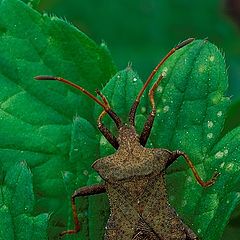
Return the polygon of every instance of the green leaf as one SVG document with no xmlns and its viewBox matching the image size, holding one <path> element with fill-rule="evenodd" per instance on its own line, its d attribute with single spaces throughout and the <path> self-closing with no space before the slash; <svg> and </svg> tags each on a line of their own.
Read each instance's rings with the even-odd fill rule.
<svg viewBox="0 0 240 240">
<path fill-rule="evenodd" d="M 93 114 L 94 102 L 90 99 L 71 88 L 62 84 L 53 82 L 38 82 L 33 79 L 34 76 L 42 74 L 58 75 L 69 79 L 92 91 L 106 82 L 116 71 L 108 49 L 104 43 L 98 45 L 77 29 L 65 21 L 54 16 L 42 15 L 23 2 L 16 0 L 0 1 L 0 50 L 1 54 L 0 65 L 0 79 L 1 83 L 0 98 L 1 105 L 0 114 L 0 157 L 3 170 L 6 171 L 22 160 L 27 162 L 33 174 L 33 184 L 36 197 L 34 212 L 36 215 L 43 212 L 55 213 L 51 217 L 51 225 L 49 232 L 49 238 L 57 238 L 59 233 L 66 229 L 67 213 L 71 211 L 69 198 L 65 181 L 68 177 L 76 184 L 78 173 L 72 170 L 74 165 L 69 158 L 71 146 L 72 122 L 73 116 L 79 115 L 91 124 L 95 121 Z M 22 207 L 18 203 L 17 199 L 13 199 L 17 210 Z M 23 220 L 27 227 L 32 222 Z M 8 213 L 4 210 L 4 214 Z"/>
<path fill-rule="evenodd" d="M 4 182 L 0 185 L 1 189 L 0 208 L 1 223 L 0 226 L 0 239 L 48 239 L 47 234 L 48 222 L 49 218 L 48 214 L 40 214 L 37 216 L 32 215 L 34 203 L 34 199 L 32 181 L 32 174 L 24 161 L 17 163 L 8 170 L 4 179 Z"/>
<path fill-rule="evenodd" d="M 227 79 L 224 60 L 216 47 L 203 41 L 195 41 L 190 48 L 186 47 L 181 54 L 174 55 L 171 59 L 171 63 L 165 63 L 168 65 L 165 70 L 169 69 L 168 73 L 170 77 L 168 81 L 163 81 L 162 88 L 163 92 L 155 95 L 161 97 L 158 103 L 158 117 L 156 123 L 157 127 L 163 129 L 152 136 L 157 145 L 167 146 L 173 148 L 177 148 L 188 145 L 184 142 L 191 138 L 191 152 L 204 156 L 212 147 L 218 139 L 223 127 L 224 120 L 223 116 L 225 115 L 226 109 L 229 104 L 229 98 L 223 96 L 227 88 Z"/>
<path fill-rule="evenodd" d="M 44 87 L 42 83 L 34 82 L 32 78 L 37 75 L 43 74 L 58 75 L 70 79 L 76 83 L 80 83 L 83 87 L 87 87 L 89 91 L 94 91 L 100 81 L 103 85 L 110 78 L 115 71 L 115 69 L 105 44 L 99 46 L 70 24 L 56 17 L 49 17 L 46 15 L 41 15 L 20 1 L 15 0 L 1 1 L 1 8 L 0 24 L 1 34 L 1 63 L 2 81 L 12 80 L 5 84 L 5 101 L 10 90 L 17 109 L 26 107 L 30 97 L 35 97 L 36 99 L 30 107 L 25 109 L 34 114 L 33 119 L 37 118 L 35 109 L 40 107 L 43 103 L 46 105 L 43 111 L 42 118 L 49 121 L 54 117 L 48 117 L 50 110 L 53 116 L 53 108 L 60 116 L 54 115 L 55 122 L 68 122 L 76 112 L 89 119 L 92 115 L 83 108 L 89 105 L 93 105 L 92 101 L 82 95 L 80 97 L 76 95 L 74 90 L 70 90 L 65 86 L 61 85 L 56 87 L 56 83 L 46 83 Z M 4 108 L 10 113 L 15 111 L 14 107 L 7 104 Z M 28 91 L 27 99 L 18 102 L 18 93 L 20 100 L 24 94 L 24 90 Z M 22 119 L 27 121 L 26 115 L 19 115 Z M 17 16 L 8 12 L 15 13 L 14 9 L 18 9 Z M 39 119 L 33 123 L 39 123 L 43 119 Z M 66 96 L 66 101 L 62 101 L 63 96 Z M 42 104 L 36 100 L 41 99 Z M 83 105 L 80 106 L 80 101 Z"/>
</svg>

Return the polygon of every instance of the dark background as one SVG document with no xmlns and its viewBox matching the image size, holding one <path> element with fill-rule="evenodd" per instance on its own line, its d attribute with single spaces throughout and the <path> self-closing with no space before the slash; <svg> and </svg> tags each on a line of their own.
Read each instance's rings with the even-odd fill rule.
<svg viewBox="0 0 240 240">
<path fill-rule="evenodd" d="M 224 132 L 231 130 L 235 126 L 240 125 L 240 54 L 240 0 L 197 0 L 193 1 L 185 0 L 123 0 L 119 1 L 101 0 L 103 1 L 95 0 L 88 1 L 78 0 L 41 0 L 39 10 L 65 19 L 77 27 L 95 41 L 99 43 L 103 41 L 107 44 L 112 54 L 114 60 L 119 70 L 125 68 L 129 62 L 132 62 L 134 70 L 138 72 L 142 79 L 145 80 L 151 71 L 165 53 L 182 40 L 190 37 L 201 38 L 206 38 L 210 41 L 218 46 L 225 56 L 227 66 L 229 75 L 229 90 L 227 94 L 232 97 L 233 104 L 228 114 Z M 236 209 L 224 234 L 223 239 L 239 240 L 240 232 L 240 209 Z"/>
</svg>

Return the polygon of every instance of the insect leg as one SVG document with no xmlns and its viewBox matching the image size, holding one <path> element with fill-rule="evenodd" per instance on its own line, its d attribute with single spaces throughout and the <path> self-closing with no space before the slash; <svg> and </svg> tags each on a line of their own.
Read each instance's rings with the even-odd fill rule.
<svg viewBox="0 0 240 240">
<path fill-rule="evenodd" d="M 98 185 L 88 186 L 77 189 L 73 194 L 71 198 L 71 202 L 73 215 L 75 227 L 75 229 L 63 231 L 60 235 L 60 236 L 64 236 L 66 234 L 73 234 L 77 233 L 80 229 L 80 225 L 77 213 L 76 205 L 75 201 L 76 197 L 86 196 L 103 193 L 107 191 L 106 190 L 105 184 L 100 184 Z"/>
<path fill-rule="evenodd" d="M 104 109 L 101 114 L 99 116 L 97 121 L 98 125 L 98 128 L 100 131 L 105 137 L 109 142 L 115 149 L 118 149 L 119 145 L 115 136 L 113 136 L 111 132 L 103 125 L 102 120 L 102 119 L 107 113 Z M 110 109 L 110 106 L 105 96 L 97 89 L 96 88 L 96 93 L 101 97 L 105 105 Z"/>
<path fill-rule="evenodd" d="M 146 143 L 151 131 L 155 117 L 156 113 L 156 108 L 154 98 L 154 93 L 158 85 L 163 77 L 163 75 L 160 75 L 160 76 L 157 80 L 153 85 L 149 91 L 149 97 L 152 108 L 152 109 L 147 119 L 147 120 L 144 125 L 142 132 L 140 136 L 140 144 L 143 146 L 145 146 Z"/>
<path fill-rule="evenodd" d="M 100 131 L 112 146 L 116 149 L 118 149 L 119 145 L 117 140 L 115 136 L 113 136 L 111 132 L 110 132 L 108 128 L 106 128 L 102 122 L 102 118 L 106 115 L 106 111 L 104 109 L 103 111 L 99 116 L 97 121 L 98 125 L 97 124 L 99 131 L 100 129 Z"/>
<path fill-rule="evenodd" d="M 194 176 L 199 184 L 203 187 L 208 187 L 214 184 L 217 178 L 220 174 L 218 173 L 214 173 L 213 177 L 209 180 L 205 182 L 205 181 L 202 180 L 197 171 L 194 165 L 187 154 L 181 151 L 177 150 L 173 152 L 172 151 L 173 157 L 169 162 L 167 165 L 168 166 L 172 164 L 178 157 L 182 156 L 184 158 L 191 169 L 194 175 Z"/>
</svg>

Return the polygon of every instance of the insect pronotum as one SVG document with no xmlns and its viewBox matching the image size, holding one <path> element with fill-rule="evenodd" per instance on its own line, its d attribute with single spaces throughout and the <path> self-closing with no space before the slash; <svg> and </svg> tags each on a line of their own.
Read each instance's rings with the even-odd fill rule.
<svg viewBox="0 0 240 240">
<path fill-rule="evenodd" d="M 106 228 L 104 240 L 164 240 L 166 239 L 171 240 L 198 239 L 197 235 L 186 225 L 182 221 L 178 216 L 173 208 L 169 204 L 167 196 L 165 180 L 165 171 L 180 155 L 184 158 L 191 169 L 198 183 L 203 187 L 211 186 L 215 181 L 218 175 L 216 172 L 209 181 L 204 182 L 201 178 L 187 154 L 179 150 L 173 151 L 165 149 L 158 149 L 144 148 L 150 134 L 156 113 L 156 108 L 154 98 L 154 92 L 162 79 L 164 74 L 162 73 L 157 80 L 149 90 L 149 98 L 152 109 L 148 116 L 140 135 L 136 134 L 135 123 L 135 117 L 138 106 L 143 93 L 153 78 L 155 74 L 166 60 L 177 50 L 192 42 L 194 38 L 189 38 L 179 44 L 168 53 L 155 68 L 150 75 L 133 103 L 129 113 L 129 120 L 128 124 L 124 124 L 117 114 L 113 111 L 106 98 L 99 90 L 96 90 L 97 95 L 102 99 L 100 100 L 83 88 L 67 80 L 60 77 L 48 76 L 38 76 L 34 79 L 41 80 L 56 80 L 72 86 L 78 89 L 92 99 L 104 109 L 99 116 L 97 122 L 99 130 L 116 150 L 114 154 L 97 160 L 93 163 L 92 167 L 98 172 L 104 181 L 104 183 L 96 185 L 83 187 L 75 191 L 71 198 L 72 209 L 75 227 L 71 230 L 64 231 L 59 235 L 74 234 L 79 232 L 81 228 L 77 213 L 75 201 L 77 197 L 86 196 L 107 192 L 109 200 L 111 213 Z M 103 124 L 102 119 L 107 113 L 115 123 L 118 130 L 118 137 L 114 136 L 107 127 Z"/>
</svg>

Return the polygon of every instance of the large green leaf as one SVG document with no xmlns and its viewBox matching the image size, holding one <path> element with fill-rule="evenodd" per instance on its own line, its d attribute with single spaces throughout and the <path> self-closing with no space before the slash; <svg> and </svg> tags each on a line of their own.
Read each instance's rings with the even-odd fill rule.
<svg viewBox="0 0 240 240">
<path fill-rule="evenodd" d="M 71 147 L 72 121 L 73 117 L 77 115 L 84 117 L 86 121 L 95 122 L 93 118 L 93 102 L 89 99 L 64 85 L 51 82 L 39 83 L 32 78 L 40 74 L 46 74 L 59 75 L 68 78 L 92 91 L 106 82 L 115 72 L 115 67 L 105 44 L 98 45 L 77 29 L 65 21 L 53 16 L 42 15 L 23 2 L 16 0 L 0 1 L 0 80 L 1 84 L 0 97 L 1 106 L 0 113 L 0 152 L 1 162 L 5 171 L 11 168 L 18 162 L 25 160 L 28 164 L 33 174 L 33 182 L 36 200 L 34 209 L 36 213 L 45 212 L 51 213 L 51 223 L 55 226 L 49 229 L 50 239 L 66 228 L 67 214 L 69 210 L 69 202 L 67 197 L 65 176 L 76 175 L 75 165 L 68 159 Z M 23 218 L 21 221 L 28 223 Z"/>
</svg>

